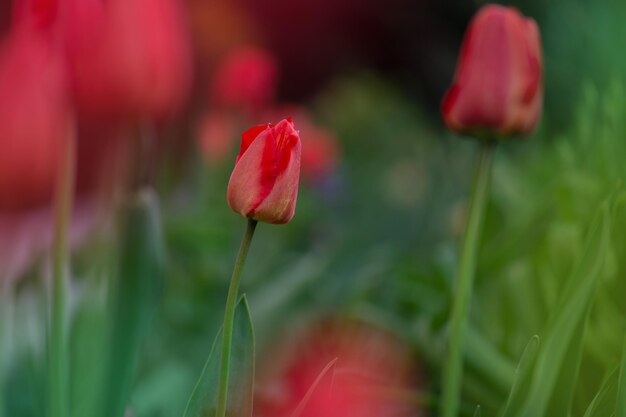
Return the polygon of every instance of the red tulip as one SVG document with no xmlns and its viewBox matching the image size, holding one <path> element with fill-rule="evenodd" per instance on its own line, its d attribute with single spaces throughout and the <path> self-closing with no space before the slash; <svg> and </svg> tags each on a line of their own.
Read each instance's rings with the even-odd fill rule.
<svg viewBox="0 0 626 417">
<path fill-rule="evenodd" d="M 322 370 L 327 364 L 336 359 L 333 373 L 320 383 L 309 399 L 307 405 L 300 415 L 306 417 L 403 417 L 421 415 L 416 407 L 397 396 L 389 395 L 389 392 L 406 392 L 414 389 L 419 380 L 418 368 L 411 361 L 408 348 L 390 334 L 379 328 L 352 320 L 324 319 L 312 323 L 301 331 L 289 334 L 289 339 L 280 341 L 278 345 L 271 347 L 272 356 L 270 361 L 261 360 L 260 375 L 255 404 L 255 410 L 260 417 L 289 417 L 303 399 Z"/>
<path fill-rule="evenodd" d="M 245 217 L 274 224 L 281 224 L 288 223 L 294 215 L 297 196 L 300 171 L 301 145 L 299 134 L 295 129 L 291 119 L 285 119 L 274 126 L 270 124 L 254 127 L 243 133 L 240 150 L 229 182 L 227 196 L 228 202 L 231 208 Z"/>
<path fill-rule="evenodd" d="M 212 83 L 212 95 L 216 104 L 223 107 L 232 107 L 246 112 L 255 113 L 261 110 L 270 103 L 275 94 L 277 78 L 277 66 L 274 58 L 269 52 L 251 47 L 236 50 L 221 63 L 217 70 Z"/>
<path fill-rule="evenodd" d="M 473 19 L 465 36 L 453 85 L 447 92 L 443 102 L 442 111 L 444 120 L 449 129 L 459 132 L 501 137 L 519 134 L 527 134 L 533 130 L 537 123 L 541 113 L 543 96 L 542 73 L 542 54 L 539 30 L 535 21 L 522 15 L 515 8 L 493 5 L 487 5 L 482 8 Z"/>
<path fill-rule="evenodd" d="M 66 40 L 75 93 L 79 110 L 91 116 L 115 117 L 133 120 L 145 118 L 157 119 L 171 115 L 182 105 L 190 87 L 191 77 L 191 60 L 189 36 L 184 21 L 182 3 L 177 0 L 109 0 L 104 3 L 100 0 L 67 0 L 64 12 Z"/>
<path fill-rule="evenodd" d="M 41 29 L 40 22 L 33 25 L 25 22 L 32 17 L 36 23 L 38 18 L 48 15 L 29 14 L 21 15 L 19 7 L 13 27 L 0 52 L 0 209 L 18 210 L 47 203 L 52 195 L 62 146 L 69 132 L 71 115 L 67 92 L 66 75 L 62 56 L 49 37 L 50 33 Z"/>
</svg>

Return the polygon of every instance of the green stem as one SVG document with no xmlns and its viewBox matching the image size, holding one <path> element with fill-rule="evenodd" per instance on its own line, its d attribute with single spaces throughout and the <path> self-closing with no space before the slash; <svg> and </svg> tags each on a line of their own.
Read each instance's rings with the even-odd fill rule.
<svg viewBox="0 0 626 417">
<path fill-rule="evenodd" d="M 53 264 L 51 314 L 48 366 L 47 390 L 48 396 L 48 417 L 69 417 L 68 373 L 67 360 L 68 356 L 67 347 L 67 334 L 66 313 L 69 258 L 68 232 L 73 200 L 75 176 L 76 152 L 76 138 L 73 131 L 68 134 L 65 144 L 62 149 L 61 161 L 56 186 L 54 213 L 54 237 L 52 249 Z"/>
<path fill-rule="evenodd" d="M 242 240 L 237 258 L 234 267 L 229 288 L 226 304 L 223 328 L 222 348 L 220 366 L 219 382 L 217 400 L 216 417 L 225 417 L 226 415 L 230 362 L 235 309 L 237 301 L 238 290 L 242 271 L 251 241 L 257 224 L 257 220 L 248 219 L 247 229 Z"/>
<path fill-rule="evenodd" d="M 481 155 L 475 178 L 469 206 L 468 217 L 457 275 L 456 286 L 451 318 L 449 340 L 446 360 L 444 364 L 442 413 L 442 417 L 456 417 L 459 411 L 460 401 L 460 392 L 463 369 L 462 361 L 465 337 L 468 319 L 468 315 L 476 266 L 477 251 L 482 227 L 490 179 L 493 151 L 496 143 L 484 141 L 481 146 Z"/>
</svg>

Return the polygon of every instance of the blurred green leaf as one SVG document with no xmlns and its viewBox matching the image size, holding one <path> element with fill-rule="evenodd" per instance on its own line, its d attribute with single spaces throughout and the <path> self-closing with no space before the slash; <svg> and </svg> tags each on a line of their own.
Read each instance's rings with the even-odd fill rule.
<svg viewBox="0 0 626 417">
<path fill-rule="evenodd" d="M 141 348 L 161 295 L 163 283 L 164 250 L 160 216 L 157 197 L 152 190 L 143 189 L 122 210 L 121 218 L 119 264 L 111 294 L 110 304 L 111 310 L 109 314 L 112 319 L 108 341 L 110 350 L 106 368 L 107 372 L 104 388 L 103 417 L 123 417 L 131 391 Z"/>
<path fill-rule="evenodd" d="M 71 412 L 73 417 L 91 417 L 95 416 L 100 405 L 103 376 L 105 372 L 104 362 L 93 358 L 106 358 L 105 339 L 106 321 L 103 312 L 103 306 L 96 300 L 86 297 L 78 307 L 74 317 L 71 333 L 70 345 L 71 353 L 70 357 L 71 361 Z"/>
<path fill-rule="evenodd" d="M 624 339 L 619 375 L 617 400 L 616 409 L 615 413 L 616 417 L 626 417 L 626 336 Z"/>
<path fill-rule="evenodd" d="M 521 417 L 530 416 L 538 417 L 548 415 L 552 417 L 569 415 L 569 408 L 580 364 L 580 353 L 582 348 L 584 329 L 594 292 L 595 285 L 599 277 L 610 242 L 610 216 L 608 202 L 604 202 L 598 211 L 590 227 L 583 254 L 560 298 L 560 302 L 548 325 L 543 344 L 539 351 L 533 375 L 525 402 L 516 414 Z M 553 403 L 557 404 L 555 408 L 550 408 Z"/>
<path fill-rule="evenodd" d="M 587 409 L 583 417 L 605 417 L 614 415 L 614 403 L 617 393 L 618 369 L 614 370 L 606 377 L 599 390 Z"/>
<path fill-rule="evenodd" d="M 507 402 L 501 414 L 501 417 L 509 417 L 518 409 L 527 391 L 529 383 L 529 379 L 538 350 L 540 340 L 538 336 L 534 335 L 527 344 L 524 350 L 517 366 Z"/>
<path fill-rule="evenodd" d="M 253 328 L 246 296 L 244 295 L 238 303 L 235 311 L 228 397 L 227 415 L 233 417 L 252 417 L 255 365 L 255 345 Z M 220 329 L 213 343 L 211 350 L 198 380 L 188 400 L 183 417 L 194 417 L 211 416 L 215 413 L 220 361 L 220 349 L 222 337 L 222 329 Z"/>
</svg>

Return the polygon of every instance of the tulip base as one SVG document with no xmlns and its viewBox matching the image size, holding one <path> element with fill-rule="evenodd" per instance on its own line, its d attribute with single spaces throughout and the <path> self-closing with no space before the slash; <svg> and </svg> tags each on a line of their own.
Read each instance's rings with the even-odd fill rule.
<svg viewBox="0 0 626 417">
<path fill-rule="evenodd" d="M 496 141 L 481 141 L 481 149 L 480 158 L 471 194 L 463 243 L 462 242 L 461 256 L 457 271 L 456 284 L 450 321 L 448 348 L 444 364 L 443 377 L 443 389 L 441 407 L 441 416 L 446 417 L 457 417 L 460 404 L 460 395 L 463 370 L 463 351 L 474 278 L 478 248 L 483 223 L 492 167 L 493 155 L 496 145 Z"/>
</svg>

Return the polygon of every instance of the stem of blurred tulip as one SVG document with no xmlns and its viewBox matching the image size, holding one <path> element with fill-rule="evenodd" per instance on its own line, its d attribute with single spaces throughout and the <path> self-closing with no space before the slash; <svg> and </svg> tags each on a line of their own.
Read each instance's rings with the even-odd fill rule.
<svg viewBox="0 0 626 417">
<path fill-rule="evenodd" d="M 223 329 L 222 348 L 220 365 L 219 382 L 217 400 L 216 417 L 226 417 L 230 362 L 235 309 L 237 302 L 237 297 L 241 274 L 252 238 L 257 224 L 257 220 L 248 219 L 247 229 L 242 240 L 237 258 L 234 267 L 227 297 Z"/>
<path fill-rule="evenodd" d="M 481 144 L 481 151 L 479 163 L 474 181 L 470 202 L 460 261 L 458 266 L 455 291 L 450 323 L 448 349 L 443 372 L 442 417 L 457 417 L 460 403 L 461 382 L 463 374 L 463 365 L 462 358 L 474 277 L 476 266 L 477 251 L 480 238 L 490 180 L 495 142 L 484 140 Z"/>
<path fill-rule="evenodd" d="M 12 336 L 13 312 L 15 295 L 13 290 L 13 285 L 5 283 L 1 279 L 6 277 L 0 277 L 0 376 L 4 376 L 10 364 L 10 355 Z M 0 378 L 0 417 L 5 417 L 5 412 L 6 402 L 5 398 L 6 382 L 4 378 Z"/>
<path fill-rule="evenodd" d="M 52 250 L 53 264 L 51 314 L 48 349 L 47 404 L 49 417 L 69 417 L 69 409 L 67 333 L 66 314 L 69 256 L 68 232 L 73 200 L 75 176 L 76 152 L 76 139 L 74 131 L 70 131 L 66 139 L 56 185 L 54 216 L 54 238 Z"/>
</svg>

